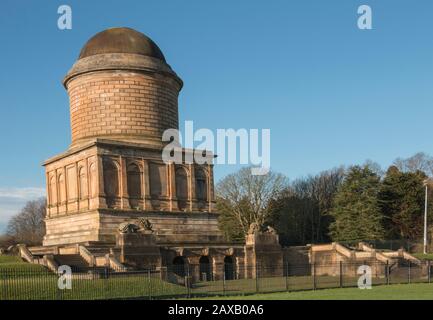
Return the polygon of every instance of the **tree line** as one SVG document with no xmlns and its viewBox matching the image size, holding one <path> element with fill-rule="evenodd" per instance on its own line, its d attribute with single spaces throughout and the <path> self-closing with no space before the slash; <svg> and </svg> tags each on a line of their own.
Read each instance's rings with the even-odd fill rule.
<svg viewBox="0 0 433 320">
<path fill-rule="evenodd" d="M 248 223 L 256 222 L 258 215 L 261 223 L 269 225 L 276 229 L 280 236 L 280 242 L 284 245 L 303 245 L 309 243 L 320 243 L 334 241 L 401 239 L 415 241 L 422 239 L 424 210 L 425 188 L 424 184 L 427 178 L 433 174 L 433 158 L 425 153 L 419 153 L 407 159 L 399 158 L 384 172 L 378 164 L 368 160 L 364 165 L 343 166 L 300 178 L 290 182 L 283 175 L 272 172 L 266 177 L 252 176 L 249 169 L 245 168 L 221 180 L 217 185 L 217 206 L 220 212 L 220 226 L 228 240 L 241 240 L 245 237 Z M 428 218 L 430 224 L 432 215 L 433 194 L 429 188 Z M 260 210 L 253 204 L 260 203 Z"/>
</svg>

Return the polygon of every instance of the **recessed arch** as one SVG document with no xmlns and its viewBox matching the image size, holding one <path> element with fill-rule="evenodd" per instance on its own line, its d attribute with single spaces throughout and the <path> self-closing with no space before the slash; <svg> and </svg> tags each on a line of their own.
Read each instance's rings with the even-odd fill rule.
<svg viewBox="0 0 433 320">
<path fill-rule="evenodd" d="M 89 166 L 89 190 L 90 191 L 89 193 L 91 198 L 94 198 L 98 196 L 98 183 L 97 168 L 95 163 L 91 163 Z"/>
<path fill-rule="evenodd" d="M 59 195 L 58 202 L 61 203 L 67 202 L 66 201 L 66 190 L 65 177 L 63 173 L 60 173 L 58 177 L 58 181 Z"/>
<path fill-rule="evenodd" d="M 128 165 L 127 170 L 127 187 L 130 205 L 133 209 L 139 205 L 139 201 L 142 197 L 142 171 L 140 167 L 137 163 L 133 162 Z"/>
<path fill-rule="evenodd" d="M 201 256 L 199 260 L 199 264 L 200 278 L 201 281 L 211 281 L 212 279 L 212 272 L 210 260 L 209 256 Z"/>
<path fill-rule="evenodd" d="M 88 196 L 88 182 L 86 169 L 84 166 L 80 166 L 78 171 L 79 185 L 79 196 L 81 200 L 84 199 L 86 199 Z"/>
<path fill-rule="evenodd" d="M 119 176 L 119 166 L 117 162 L 111 159 L 104 159 L 103 164 L 104 187 L 104 191 L 106 196 L 107 205 L 110 207 L 114 207 L 117 198 L 119 197 L 119 189 L 120 191 L 119 185 L 120 181 Z"/>
<path fill-rule="evenodd" d="M 208 199 L 208 177 L 207 173 L 204 169 L 200 167 L 196 167 L 195 170 L 195 181 L 196 197 L 198 201 L 207 201 Z"/>
<path fill-rule="evenodd" d="M 225 256 L 224 261 L 224 275 L 226 280 L 232 280 L 236 279 L 236 269 L 235 260 L 233 256 Z"/>
<path fill-rule="evenodd" d="M 185 258 L 182 256 L 176 256 L 173 260 L 173 273 L 181 277 L 185 277 L 186 275 L 186 265 Z"/>
<path fill-rule="evenodd" d="M 178 200 L 178 206 L 180 210 L 184 210 L 187 206 L 187 203 L 189 199 L 189 189 L 188 176 L 189 176 L 188 172 L 184 167 L 180 166 L 180 167 L 176 168 L 175 174 L 176 186 L 176 196 Z"/>
<path fill-rule="evenodd" d="M 53 206 L 57 204 L 57 187 L 56 178 L 53 174 L 50 178 L 49 183 L 49 195 L 50 205 L 54 205 Z"/>
</svg>

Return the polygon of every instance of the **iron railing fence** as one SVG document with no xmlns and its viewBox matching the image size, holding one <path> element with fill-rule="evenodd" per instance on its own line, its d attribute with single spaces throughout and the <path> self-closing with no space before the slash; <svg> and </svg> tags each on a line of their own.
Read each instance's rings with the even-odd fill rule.
<svg viewBox="0 0 433 320">
<path fill-rule="evenodd" d="M 312 290 L 328 288 L 356 287 L 366 269 L 359 268 L 366 265 L 371 274 L 371 285 L 381 285 L 407 283 L 431 283 L 432 265 L 428 260 L 420 264 L 404 263 L 358 262 L 354 263 L 341 261 L 336 263 L 298 264 L 285 263 L 281 265 L 273 265 L 248 267 L 231 265 L 187 265 L 145 269 L 132 271 L 114 270 L 107 268 L 89 268 L 73 269 L 71 274 L 58 275 L 44 268 L 0 268 L 0 300 L 61 300 L 128 299 L 158 299 L 224 295 L 244 295 L 258 293 L 290 291 Z"/>
</svg>

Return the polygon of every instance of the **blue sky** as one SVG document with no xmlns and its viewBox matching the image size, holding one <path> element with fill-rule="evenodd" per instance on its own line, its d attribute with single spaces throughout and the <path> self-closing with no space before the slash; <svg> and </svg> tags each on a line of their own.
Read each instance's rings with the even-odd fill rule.
<svg viewBox="0 0 433 320">
<path fill-rule="evenodd" d="M 70 142 L 68 97 L 60 81 L 76 59 L 81 48 L 92 35 L 108 27 L 125 26 L 134 28 L 150 36 L 163 51 L 168 62 L 185 82 L 179 101 L 180 121 L 193 120 L 195 128 L 271 128 L 271 165 L 274 170 L 284 173 L 291 179 L 344 164 L 357 164 L 370 158 L 386 168 L 396 157 L 407 157 L 419 151 L 430 153 L 433 134 L 433 36 L 432 1 L 365 0 L 361 1 L 341 0 L 318 1 L 310 0 L 262 0 L 112 1 L 3 1 L 0 10 L 0 142 L 2 153 L 0 160 L 0 226 L 27 200 L 43 194 L 45 180 L 41 161 L 65 150 Z M 358 30 L 357 25 L 357 7 L 363 4 L 371 5 L 373 12 L 373 30 Z M 72 7 L 73 29 L 64 31 L 57 29 L 57 7 L 65 3 Z M 236 170 L 236 166 L 220 165 L 215 168 L 216 179 Z"/>
</svg>

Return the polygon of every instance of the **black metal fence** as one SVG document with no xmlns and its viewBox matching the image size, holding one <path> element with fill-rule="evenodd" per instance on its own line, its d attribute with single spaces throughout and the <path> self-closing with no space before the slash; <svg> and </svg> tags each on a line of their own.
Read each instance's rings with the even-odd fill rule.
<svg viewBox="0 0 433 320">
<path fill-rule="evenodd" d="M 406 263 L 352 263 L 340 262 L 325 264 L 286 264 L 282 265 L 249 267 L 221 266 L 214 270 L 209 266 L 189 265 L 166 268 L 121 272 L 116 272 L 107 268 L 92 268 L 84 270 L 73 270 L 69 273 L 59 275 L 45 269 L 18 268 L 10 269 L 0 268 L 0 300 L 9 300 L 34 299 L 41 300 L 59 300 L 80 299 L 84 300 L 103 299 L 151 299 L 184 298 L 200 296 L 237 295 L 272 292 L 311 290 L 330 288 L 355 287 L 369 284 L 368 277 L 370 277 L 372 285 L 431 282 L 431 263 L 426 261 L 421 264 Z"/>
</svg>

